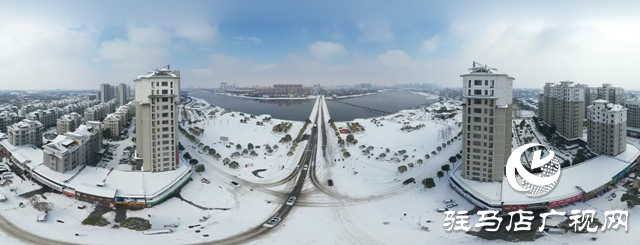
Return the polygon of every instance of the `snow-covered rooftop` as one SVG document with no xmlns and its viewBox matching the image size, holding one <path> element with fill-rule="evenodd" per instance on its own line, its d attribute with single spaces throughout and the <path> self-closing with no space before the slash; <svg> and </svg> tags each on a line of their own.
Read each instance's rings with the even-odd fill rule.
<svg viewBox="0 0 640 245">
<path fill-rule="evenodd" d="M 67 186 L 71 187 L 77 190 L 78 186 L 84 184 L 91 185 L 95 186 L 97 183 L 101 183 L 108 175 L 110 170 L 108 169 L 96 167 L 87 166 L 77 175 L 67 183 Z M 115 188 L 108 186 L 104 186 L 110 188 L 115 190 Z"/>
<path fill-rule="evenodd" d="M 631 162 L 638 158 L 640 155 L 640 151 L 635 145 L 628 143 L 627 142 L 626 150 L 623 152 L 615 156 L 615 158 L 621 161 L 627 162 Z"/>
<path fill-rule="evenodd" d="M 461 177 L 459 168 L 452 173 L 452 177 L 469 192 L 473 194 L 477 198 L 491 204 L 516 205 L 541 203 L 561 200 L 567 198 L 579 195 L 585 192 L 590 192 L 602 186 L 611 181 L 614 176 L 621 172 L 633 162 L 634 163 L 640 152 L 635 146 L 629 144 L 626 151 L 615 157 L 601 155 L 578 165 L 563 169 L 556 187 L 549 193 L 541 197 L 533 198 L 527 197 L 525 193 L 521 193 L 514 190 L 505 179 L 502 183 L 492 182 L 481 182 L 465 179 Z M 518 182 L 522 183 L 522 179 L 517 176 Z"/>
<path fill-rule="evenodd" d="M 20 162 L 24 163 L 28 160 L 30 161 L 26 165 L 32 168 L 43 163 L 43 153 L 42 149 L 40 149 L 32 145 L 27 145 L 15 146 L 10 143 L 7 139 L 2 139 L 0 143 L 4 148 L 10 151 L 13 157 Z"/>
<path fill-rule="evenodd" d="M 82 183 L 84 184 L 77 185 L 75 189 L 76 191 L 89 194 L 104 197 L 109 197 L 114 198 L 116 193 L 116 190 L 111 188 L 105 187 L 99 187 L 94 184 L 92 185 Z"/>
<path fill-rule="evenodd" d="M 176 78 L 179 77 L 179 76 L 176 71 L 172 71 L 171 72 L 169 64 L 167 66 L 160 69 L 156 69 L 155 71 L 152 71 L 145 75 L 140 75 L 139 74 L 138 79 L 144 78 L 159 77 L 172 77 Z"/>
<path fill-rule="evenodd" d="M 472 194 L 477 198 L 482 200 L 492 205 L 501 205 L 502 188 L 501 183 L 497 182 L 483 182 L 470 180 L 462 177 L 461 174 L 461 169 L 459 166 L 451 175 L 464 189 Z"/>
<path fill-rule="evenodd" d="M 180 163 L 177 170 L 162 172 L 143 172 L 137 171 L 133 172 L 113 170 L 107 177 L 105 182 L 105 186 L 117 189 L 117 196 L 122 197 L 136 197 L 153 196 L 160 193 L 173 186 L 174 182 L 179 181 L 181 176 L 189 173 L 190 169 L 185 163 Z"/>
<path fill-rule="evenodd" d="M 71 170 L 64 173 L 57 172 L 52 170 L 46 166 L 42 165 L 37 165 L 33 170 L 33 172 L 35 172 L 53 181 L 60 183 L 68 181 L 71 178 L 82 169 L 83 166 L 81 165 Z"/>
</svg>

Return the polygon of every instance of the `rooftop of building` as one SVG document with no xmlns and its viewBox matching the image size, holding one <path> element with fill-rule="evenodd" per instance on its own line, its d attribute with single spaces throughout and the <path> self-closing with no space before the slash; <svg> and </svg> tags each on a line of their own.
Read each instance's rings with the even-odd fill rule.
<svg viewBox="0 0 640 245">
<path fill-rule="evenodd" d="M 171 71 L 170 69 L 170 65 L 168 65 L 162 68 L 158 69 L 157 69 L 154 71 L 150 71 L 148 74 L 144 75 L 139 75 L 137 79 L 145 78 L 160 77 L 168 77 L 179 78 L 179 71 Z"/>
<path fill-rule="evenodd" d="M 112 113 L 113 114 L 109 114 L 105 117 L 104 121 L 118 121 L 120 120 L 120 116 L 116 114 Z"/>
<path fill-rule="evenodd" d="M 8 126 L 8 128 L 10 128 L 14 130 L 18 130 L 21 128 L 40 127 L 44 126 L 38 121 L 27 119 L 23 119 L 23 120 L 12 125 Z"/>
<path fill-rule="evenodd" d="M 0 143 L 4 148 L 11 152 L 11 155 L 17 160 L 22 163 L 24 163 L 30 167 L 34 167 L 38 165 L 43 163 L 43 156 L 42 149 L 36 147 L 32 145 L 25 145 L 15 146 L 10 143 L 7 139 L 1 139 Z"/>
<path fill-rule="evenodd" d="M 49 143 L 43 146 L 46 149 L 61 153 L 62 154 L 70 151 L 79 147 L 78 143 L 73 139 L 68 136 L 64 135 L 59 135 L 55 138 Z"/>
</svg>

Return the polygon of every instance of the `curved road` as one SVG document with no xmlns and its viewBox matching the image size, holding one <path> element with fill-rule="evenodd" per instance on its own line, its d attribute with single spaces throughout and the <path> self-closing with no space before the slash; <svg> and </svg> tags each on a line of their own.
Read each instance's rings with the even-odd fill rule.
<svg viewBox="0 0 640 245">
<path fill-rule="evenodd" d="M 290 191 L 289 196 L 295 196 L 299 198 L 302 193 L 302 189 L 306 180 L 307 174 L 309 174 L 312 183 L 317 189 L 326 194 L 333 197 L 344 198 L 349 197 L 340 196 L 324 188 L 315 173 L 318 137 L 318 127 L 312 127 L 310 136 L 308 142 L 298 163 L 298 167 L 282 180 L 272 183 L 263 185 L 268 186 L 284 184 L 296 184 L 286 189 Z M 0 229 L 9 235 L 23 242 L 31 244 L 56 245 L 79 245 L 81 244 L 58 241 L 46 238 L 30 232 L 16 226 L 0 214 Z M 263 228 L 262 223 L 256 227 L 235 235 L 221 239 L 199 243 L 193 245 L 226 244 L 236 244 L 249 242 L 265 234 L 273 228 Z M 324 123 L 324 109 L 322 103 L 318 103 L 318 109 L 316 113 L 316 117 L 313 123 L 318 125 L 318 119 L 321 119 L 320 128 L 321 126 L 323 137 L 323 151 L 327 148 L 326 131 Z M 283 203 L 265 222 L 272 217 L 281 217 L 280 223 L 284 222 L 286 217 L 294 206 L 288 206 Z M 304 170 L 304 165 L 308 165 L 308 170 Z M 295 178 L 296 182 L 289 182 Z M 304 202 L 300 202 L 304 207 Z"/>
</svg>

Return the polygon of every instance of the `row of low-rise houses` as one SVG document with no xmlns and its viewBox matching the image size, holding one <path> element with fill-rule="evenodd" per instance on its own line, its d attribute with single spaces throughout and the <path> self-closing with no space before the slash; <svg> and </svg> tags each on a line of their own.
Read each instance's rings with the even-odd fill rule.
<svg viewBox="0 0 640 245">
<path fill-rule="evenodd" d="M 63 100 L 55 101 L 47 103 L 37 102 L 39 103 L 30 103 L 19 108 L 15 106 L 0 108 L 0 132 L 6 133 L 7 126 L 17 123 L 25 119 L 35 120 L 41 122 L 45 128 L 50 127 L 55 125 L 57 121 L 62 115 L 66 115 L 71 113 L 75 113 L 82 115 L 87 108 L 99 104 L 99 100 L 65 99 Z"/>
</svg>

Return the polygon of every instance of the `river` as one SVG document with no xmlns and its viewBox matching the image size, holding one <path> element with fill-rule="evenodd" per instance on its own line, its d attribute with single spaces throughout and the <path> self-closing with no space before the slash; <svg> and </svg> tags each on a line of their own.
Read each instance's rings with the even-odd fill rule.
<svg viewBox="0 0 640 245">
<path fill-rule="evenodd" d="M 353 105 L 330 100 L 326 100 L 330 116 L 336 121 L 349 121 L 359 118 L 367 118 L 387 115 L 384 112 L 396 113 L 401 110 L 414 108 L 419 106 L 433 103 L 433 100 L 428 100 L 426 97 L 405 92 L 395 91 L 380 92 L 376 94 L 344 99 L 340 100 Z M 316 100 L 264 100 L 241 98 L 208 93 L 192 92 L 191 96 L 203 99 L 209 103 L 214 105 L 236 111 L 259 115 L 268 114 L 275 118 L 289 120 L 303 121 L 307 119 Z M 367 107 L 382 111 L 382 112 L 369 110 L 351 105 Z"/>
</svg>

